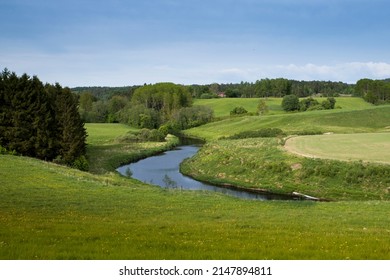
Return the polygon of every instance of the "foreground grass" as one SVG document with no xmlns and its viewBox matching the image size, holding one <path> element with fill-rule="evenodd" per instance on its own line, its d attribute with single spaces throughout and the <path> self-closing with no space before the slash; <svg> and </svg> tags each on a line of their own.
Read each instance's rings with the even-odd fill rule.
<svg viewBox="0 0 390 280">
<path fill-rule="evenodd" d="M 0 259 L 388 259 L 390 255 L 390 215 L 390 203 L 377 201 L 325 203 L 271 201 L 264 202 L 241 200 L 214 193 L 183 191 L 171 191 L 143 184 L 114 175 L 94 175 L 28 158 L 0 155 Z"/>
</svg>

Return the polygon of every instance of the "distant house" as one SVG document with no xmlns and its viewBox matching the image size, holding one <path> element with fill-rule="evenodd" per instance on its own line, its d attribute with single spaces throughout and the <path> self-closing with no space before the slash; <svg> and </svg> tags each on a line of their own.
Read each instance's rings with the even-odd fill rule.
<svg viewBox="0 0 390 280">
<path fill-rule="evenodd" d="M 217 94 L 219 98 L 225 98 L 226 96 L 225 92 L 220 92 Z"/>
</svg>

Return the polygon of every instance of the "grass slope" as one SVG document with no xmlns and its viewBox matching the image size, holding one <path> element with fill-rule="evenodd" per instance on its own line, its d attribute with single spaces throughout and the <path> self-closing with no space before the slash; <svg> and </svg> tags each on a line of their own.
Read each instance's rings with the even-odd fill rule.
<svg viewBox="0 0 390 280">
<path fill-rule="evenodd" d="M 347 200 L 390 200 L 390 165 L 366 165 L 359 162 L 344 162 L 328 160 L 319 160 L 294 156 L 284 151 L 277 138 L 253 138 L 251 139 L 214 141 L 206 145 L 192 158 L 182 164 L 182 171 L 186 174 L 205 181 L 211 181 L 217 183 L 228 183 L 233 185 L 266 190 L 275 193 L 290 194 L 295 191 L 316 197 L 334 200 L 334 201 Z"/>
<path fill-rule="evenodd" d="M 390 254 L 389 244 L 390 240 L 390 203 L 374 201 L 362 202 L 321 203 L 301 202 L 262 202 L 241 200 L 214 193 L 170 191 L 146 185 L 114 175 L 94 175 L 28 158 L 1 155 L 0 167 L 0 259 L 387 259 Z"/>
<path fill-rule="evenodd" d="M 241 106 L 245 108 L 248 112 L 253 113 L 257 113 L 257 106 L 259 102 L 260 98 L 220 98 L 216 99 L 197 99 L 194 101 L 194 105 L 200 105 L 207 106 L 213 109 L 216 117 L 225 117 L 230 115 L 230 111 L 236 107 Z M 336 100 L 336 107 L 340 108 L 343 110 L 347 110 L 368 109 L 373 107 L 373 105 L 364 101 L 362 98 L 338 97 Z M 281 114 L 285 113 L 282 109 L 281 105 L 282 101 L 282 98 L 267 98 L 263 100 L 265 100 L 267 105 L 269 109 L 269 114 Z M 321 102 L 327 98 L 315 98 L 320 102 Z"/>
<path fill-rule="evenodd" d="M 193 128 L 186 131 L 185 133 L 210 140 L 217 139 L 224 136 L 230 136 L 239 132 L 264 128 L 279 128 L 289 133 L 295 133 L 304 130 L 319 130 L 323 132 L 346 133 L 357 133 L 385 131 L 389 129 L 390 106 L 383 106 L 373 107 L 369 109 L 357 110 L 330 110 L 283 114 L 278 115 L 254 116 L 248 116 L 229 118 L 208 124 L 201 127 Z"/>
<path fill-rule="evenodd" d="M 290 138 L 286 141 L 285 148 L 289 151 L 299 155 L 310 157 L 323 158 L 342 160 L 359 160 L 390 164 L 390 133 L 361 133 L 359 134 L 339 134 L 323 135 L 301 136 Z"/>
</svg>

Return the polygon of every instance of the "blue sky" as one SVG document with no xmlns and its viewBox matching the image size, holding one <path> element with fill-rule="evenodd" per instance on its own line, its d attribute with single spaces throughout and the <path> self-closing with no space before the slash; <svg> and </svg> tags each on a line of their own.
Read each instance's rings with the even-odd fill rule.
<svg viewBox="0 0 390 280">
<path fill-rule="evenodd" d="M 302 80 L 327 80 L 353 82 L 364 77 L 379 79 L 390 77 L 390 37 L 388 32 L 390 25 L 390 0 L 241 0 L 237 1 L 229 0 L 112 0 L 108 1 L 94 0 L 0 0 L 0 67 L 22 74 L 36 75 L 45 82 L 58 82 L 65 86 L 119 86 L 168 81 L 185 84 L 227 83 L 245 81 L 254 82 L 259 79 L 280 77 Z"/>
</svg>

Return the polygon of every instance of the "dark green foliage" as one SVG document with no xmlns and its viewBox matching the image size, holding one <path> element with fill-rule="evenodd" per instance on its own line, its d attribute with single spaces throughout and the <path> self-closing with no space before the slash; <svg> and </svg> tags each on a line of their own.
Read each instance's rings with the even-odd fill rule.
<svg viewBox="0 0 390 280">
<path fill-rule="evenodd" d="M 89 165 L 87 160 L 85 156 L 81 156 L 77 158 L 76 158 L 72 164 L 72 167 L 76 168 L 82 171 L 88 171 L 89 169 Z"/>
<path fill-rule="evenodd" d="M 172 123 L 174 127 L 176 127 L 180 130 L 188 129 L 189 128 L 199 126 L 205 124 L 209 122 L 213 119 L 213 110 L 206 106 L 195 106 L 189 107 L 181 108 L 178 112 L 173 115 Z"/>
<path fill-rule="evenodd" d="M 336 99 L 333 97 L 329 97 L 325 100 L 320 103 L 315 99 L 311 97 L 308 98 L 304 99 L 303 99 L 299 101 L 299 110 L 302 111 L 324 110 L 334 109 L 335 107 Z"/>
<path fill-rule="evenodd" d="M 248 112 L 244 107 L 240 106 L 239 107 L 235 107 L 230 113 L 231 116 L 238 115 L 242 115 L 248 113 Z"/>
<path fill-rule="evenodd" d="M 135 132 L 129 133 L 127 134 L 118 138 L 117 141 L 121 143 L 142 142 L 164 142 L 167 135 L 162 131 L 164 130 L 156 129 L 150 129 L 144 128 L 139 131 L 134 133 Z"/>
<path fill-rule="evenodd" d="M 80 118 L 77 108 L 78 104 L 78 99 L 66 88 L 64 89 L 58 84 L 54 86 L 48 85 L 44 86 L 40 80 L 35 76 L 31 78 L 26 74 L 19 77 L 5 69 L 0 76 L 0 145 L 9 150 L 25 156 L 35 157 L 40 159 L 51 160 L 60 158 L 65 163 L 71 165 L 75 159 L 85 154 L 85 148 L 86 132 Z"/>
<path fill-rule="evenodd" d="M 277 137 L 284 136 L 285 134 L 281 129 L 277 128 L 265 128 L 255 131 L 246 131 L 238 133 L 224 139 L 236 139 L 255 138 L 262 138 Z"/>
<path fill-rule="evenodd" d="M 385 103 L 390 101 L 390 83 L 386 80 L 376 80 L 366 79 L 362 79 L 357 82 L 355 89 L 356 95 L 363 97 L 366 101 L 370 103 L 377 104 Z"/>
<path fill-rule="evenodd" d="M 86 131 L 84 127 L 84 124 L 78 112 L 78 97 L 71 92 L 69 88 L 63 88 L 58 84 L 54 85 L 46 85 L 46 89 L 54 98 L 54 106 L 56 114 L 56 124 L 58 147 L 59 154 L 61 155 L 62 159 L 66 164 L 71 165 L 75 159 L 82 155 L 84 155 L 86 151 Z"/>
<path fill-rule="evenodd" d="M 282 107 L 284 111 L 296 111 L 300 109 L 300 107 L 299 98 L 295 95 L 287 95 L 283 97 L 282 103 Z"/>
<path fill-rule="evenodd" d="M 183 86 L 170 83 L 160 83 L 153 85 L 148 85 L 137 89 L 134 93 L 130 103 L 129 103 L 119 112 L 119 120 L 123 122 L 139 128 L 148 128 L 150 129 L 157 128 L 171 120 L 172 116 L 182 108 L 185 107 L 190 107 L 192 104 L 192 98 L 187 88 Z"/>
</svg>

